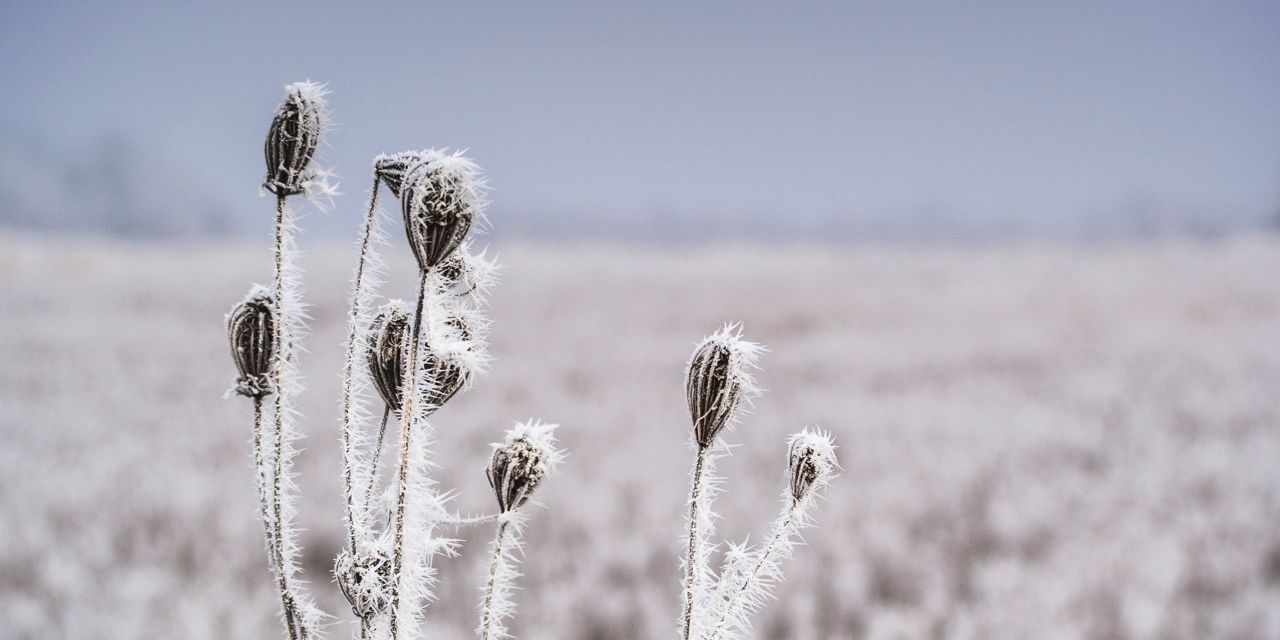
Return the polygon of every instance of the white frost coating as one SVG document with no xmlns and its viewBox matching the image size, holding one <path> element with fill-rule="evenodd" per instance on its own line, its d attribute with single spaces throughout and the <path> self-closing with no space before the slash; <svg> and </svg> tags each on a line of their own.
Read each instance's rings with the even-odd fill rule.
<svg viewBox="0 0 1280 640">
<path fill-rule="evenodd" d="M 696 636 L 708 640 L 727 640 L 743 637 L 749 631 L 752 616 L 759 611 L 771 596 L 772 588 L 783 579 L 782 563 L 793 555 L 796 546 L 801 543 L 800 530 L 812 525 L 811 508 L 838 469 L 834 443 L 829 433 L 807 427 L 789 440 L 789 462 L 786 487 L 782 493 L 783 507 L 764 543 L 741 559 L 732 575 L 723 575 L 720 591 L 725 595 L 714 603 L 705 634 Z M 797 473 L 805 473 L 807 489 L 796 495 L 794 478 Z"/>
</svg>

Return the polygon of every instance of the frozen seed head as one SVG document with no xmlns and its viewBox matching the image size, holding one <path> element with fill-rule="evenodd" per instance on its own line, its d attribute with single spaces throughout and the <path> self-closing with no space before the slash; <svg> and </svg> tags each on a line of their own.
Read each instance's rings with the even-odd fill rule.
<svg viewBox="0 0 1280 640">
<path fill-rule="evenodd" d="M 287 85 L 285 98 L 278 108 L 270 126 L 264 145 L 264 151 L 267 171 L 264 186 L 269 191 L 279 196 L 287 196 L 302 193 L 310 177 L 307 170 L 316 153 L 327 116 L 327 107 L 324 97 L 326 92 L 323 86 L 309 81 Z"/>
<path fill-rule="evenodd" d="M 552 473 L 564 457 L 564 453 L 557 449 L 553 432 L 558 425 L 531 421 L 517 424 L 507 432 L 504 442 L 493 444 L 493 456 L 486 470 L 489 482 L 495 493 L 500 511 L 506 513 L 521 507 L 544 478 Z"/>
<path fill-rule="evenodd" d="M 228 338 L 233 358 L 239 374 L 235 389 L 238 394 L 253 398 L 263 398 L 272 392 L 269 376 L 274 350 L 274 336 L 276 329 L 273 298 L 266 288 L 255 285 L 244 299 L 235 305 L 227 316 Z"/>
<path fill-rule="evenodd" d="M 388 556 L 379 552 L 370 552 L 354 556 L 344 550 L 337 558 L 334 569 L 334 576 L 342 592 L 358 616 L 367 619 L 384 611 L 391 599 L 395 586 L 391 573 L 391 562 Z"/>
<path fill-rule="evenodd" d="M 791 496 L 796 502 L 800 502 L 812 495 L 815 489 L 825 485 L 839 468 L 831 435 L 820 430 L 807 428 L 791 437 L 789 443 L 789 475 Z"/>
<path fill-rule="evenodd" d="M 734 420 L 737 411 L 759 393 L 752 375 L 763 346 L 741 339 L 741 324 L 726 324 L 720 330 L 703 340 L 696 348 L 687 368 L 687 400 L 693 424 L 695 438 L 700 448 L 710 447 L 719 433 Z"/>
<path fill-rule="evenodd" d="M 449 350 L 434 349 L 431 344 L 426 344 L 426 353 L 423 365 L 430 373 L 432 386 L 424 392 L 429 407 L 438 408 L 454 397 L 471 379 L 472 368 L 466 365 L 462 357 L 470 347 L 474 333 L 469 321 L 464 316 L 454 314 L 445 321 L 453 335 L 449 337 L 454 348 Z"/>
<path fill-rule="evenodd" d="M 405 352 L 409 336 L 410 310 L 403 301 L 393 300 L 382 308 L 375 318 L 369 330 L 370 341 L 366 354 L 367 366 L 375 387 L 387 406 L 397 409 L 401 406 L 405 364 Z"/>
<path fill-rule="evenodd" d="M 397 198 L 400 198 L 403 182 L 410 168 L 424 160 L 424 153 L 416 151 L 407 151 L 391 154 L 384 154 L 377 156 L 374 160 L 374 169 L 377 176 Z"/>
<path fill-rule="evenodd" d="M 412 164 L 404 175 L 400 191 L 401 206 L 409 243 L 421 269 L 425 271 L 439 265 L 454 252 L 466 237 L 475 221 L 483 215 L 485 184 L 478 166 L 459 153 L 448 154 L 437 151 L 422 152 L 418 162 Z"/>
</svg>

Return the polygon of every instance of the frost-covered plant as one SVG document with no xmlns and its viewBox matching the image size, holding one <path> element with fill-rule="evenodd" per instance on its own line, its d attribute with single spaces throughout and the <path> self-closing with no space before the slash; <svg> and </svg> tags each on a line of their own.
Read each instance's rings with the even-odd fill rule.
<svg viewBox="0 0 1280 640">
<path fill-rule="evenodd" d="M 474 253 L 465 240 L 473 227 L 484 219 L 486 185 L 478 167 L 460 153 L 429 150 L 379 156 L 374 159 L 372 188 L 362 227 L 353 279 L 342 380 L 341 412 L 346 543 L 334 564 L 334 578 L 360 622 L 360 638 L 415 638 L 434 585 L 432 557 L 454 551 L 460 541 L 435 534 L 439 527 L 498 522 L 481 615 L 481 635 L 485 638 L 505 637 L 503 621 L 513 610 L 509 595 L 515 576 L 513 550 L 518 549 L 522 509 L 530 493 L 564 455 L 554 446 L 553 426 L 534 421 L 517 425 L 497 449 L 486 472 L 499 496 L 499 514 L 462 519 L 447 509 L 453 492 L 439 489 L 430 477 L 433 430 L 427 419 L 474 380 L 487 366 L 484 296 L 493 283 L 496 266 L 482 253 Z M 286 86 L 286 96 L 270 126 L 265 146 L 267 173 L 263 188 L 277 197 L 274 287 L 257 287 L 227 315 L 229 340 L 239 373 L 234 391 L 253 400 L 259 495 L 271 566 L 281 593 L 282 615 L 290 640 L 314 636 L 323 616 L 298 584 L 291 465 L 297 433 L 292 402 L 300 387 L 295 361 L 303 331 L 299 275 L 293 265 L 293 225 L 286 198 L 299 194 L 333 196 L 326 174 L 311 168 L 327 118 L 323 88 L 310 82 Z M 374 312 L 383 264 L 378 249 L 387 243 L 378 196 L 383 183 L 400 202 L 408 243 L 419 267 L 415 306 L 393 299 Z M 379 461 L 391 415 L 397 416 L 399 443 L 394 479 L 379 498 Z M 263 398 L 273 395 L 271 449 L 264 441 Z M 375 435 L 367 400 L 375 391 L 383 406 Z"/>
<path fill-rule="evenodd" d="M 792 436 L 789 443 L 787 479 L 782 512 L 763 544 L 753 549 L 745 543 L 727 547 L 719 577 L 710 568 L 714 522 L 712 503 L 718 491 L 714 471 L 721 432 L 732 426 L 759 391 L 752 376 L 764 347 L 742 339 L 740 324 L 727 324 L 697 345 L 687 367 L 686 393 L 692 423 L 691 444 L 695 451 L 689 506 L 687 554 L 685 560 L 680 623 L 682 640 L 719 640 L 740 637 L 748 631 L 751 616 L 759 610 L 782 575 L 780 562 L 790 556 L 799 540 L 799 531 L 810 524 L 810 509 L 819 492 L 838 470 L 834 445 L 829 434 L 809 427 Z"/>
</svg>

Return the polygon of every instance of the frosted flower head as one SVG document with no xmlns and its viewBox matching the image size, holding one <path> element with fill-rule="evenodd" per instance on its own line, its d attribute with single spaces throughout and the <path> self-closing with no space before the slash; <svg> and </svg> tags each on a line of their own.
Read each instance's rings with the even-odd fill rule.
<svg viewBox="0 0 1280 640">
<path fill-rule="evenodd" d="M 352 607 L 354 613 L 358 616 L 366 619 L 383 612 L 391 601 L 395 586 L 391 573 L 391 560 L 387 555 L 376 551 L 364 553 L 358 556 L 354 556 L 344 550 L 337 558 L 334 569 L 334 575 L 340 589 Z"/>
<path fill-rule="evenodd" d="M 484 181 L 477 166 L 459 153 L 447 154 L 436 151 L 423 152 L 421 159 L 409 167 L 403 178 L 400 195 L 403 216 L 410 247 L 422 270 L 428 270 L 440 264 L 454 252 L 466 237 L 475 221 L 482 216 Z"/>
<path fill-rule="evenodd" d="M 311 177 L 307 170 L 317 151 L 327 116 L 324 86 L 311 82 L 303 82 L 286 85 L 286 97 L 279 106 L 271 123 L 264 145 L 266 166 L 265 189 L 279 196 L 287 196 L 302 193 Z"/>
<path fill-rule="evenodd" d="M 830 434 L 816 429 L 806 428 L 791 437 L 789 443 L 789 465 L 788 470 L 790 493 L 795 502 L 800 502 L 812 495 L 815 489 L 825 485 L 838 469 L 838 465 L 833 440 Z"/>
<path fill-rule="evenodd" d="M 553 432 L 557 425 L 532 421 L 518 424 L 506 434 L 504 442 L 492 444 L 494 451 L 486 472 L 490 485 L 494 489 L 501 513 L 510 512 L 523 506 L 543 479 L 552 473 L 563 458 L 563 453 L 557 449 Z"/>
<path fill-rule="evenodd" d="M 741 325 L 728 323 L 697 346 L 687 368 L 687 401 L 693 424 L 695 440 L 701 449 L 712 445 L 717 435 L 734 420 L 737 411 L 759 393 L 752 375 L 763 346 L 741 339 Z"/>
<path fill-rule="evenodd" d="M 276 327 L 273 298 L 265 287 L 255 286 L 244 299 L 235 305 L 227 316 L 228 339 L 233 358 L 239 374 L 235 389 L 238 394 L 253 398 L 262 398 L 272 393 L 269 375 L 271 369 Z"/>
<path fill-rule="evenodd" d="M 465 360 L 474 333 L 469 320 L 463 315 L 453 314 L 445 321 L 446 329 L 451 334 L 445 337 L 451 348 L 445 349 L 433 349 L 431 344 L 427 344 L 424 366 L 431 374 L 432 386 L 425 391 L 426 401 L 431 408 L 439 408 L 457 394 L 471 379 L 473 369 Z"/>
<path fill-rule="evenodd" d="M 374 160 L 374 170 L 377 176 L 398 199 L 400 197 L 404 179 L 410 168 L 425 159 L 423 153 L 415 151 L 406 151 L 392 154 L 384 154 L 377 156 Z"/>
<path fill-rule="evenodd" d="M 397 410 L 400 406 L 403 398 L 402 391 L 405 367 L 405 351 L 409 336 L 410 311 L 404 302 L 395 300 L 384 306 L 376 316 L 369 330 L 370 339 L 366 355 L 367 366 L 375 387 L 387 406 Z"/>
</svg>

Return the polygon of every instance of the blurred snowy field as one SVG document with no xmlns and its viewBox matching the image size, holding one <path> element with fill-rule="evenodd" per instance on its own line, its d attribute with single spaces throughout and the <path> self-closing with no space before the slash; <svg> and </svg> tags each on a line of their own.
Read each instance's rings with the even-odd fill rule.
<svg viewBox="0 0 1280 640">
<path fill-rule="evenodd" d="M 723 536 L 759 539 L 778 506 L 787 433 L 813 423 L 835 432 L 845 465 L 774 602 L 755 626 L 759 639 L 1280 639 L 1280 238 L 1259 236 L 1211 242 L 1185 240 L 1104 246 L 643 248 L 504 245 L 504 280 L 493 296 L 493 372 L 437 414 L 442 483 L 460 490 L 460 507 L 479 511 L 493 502 L 482 472 L 488 447 L 514 420 L 533 416 L 560 423 L 571 456 L 561 475 L 544 485 L 529 533 L 515 631 L 523 639 L 623 640 L 675 637 L 683 515 L 690 459 L 681 370 L 695 342 L 725 320 L 744 320 L 748 337 L 768 344 L 761 381 L 768 391 L 729 441 L 741 445 L 721 467 L 728 492 L 717 502 Z M 10 638 L 270 638 L 280 636 L 255 507 L 249 451 L 250 407 L 242 398 L 222 399 L 234 376 L 224 337 L 223 314 L 253 282 L 269 280 L 268 247 L 140 246 L 0 236 L 0 634 Z M 344 247 L 316 248 L 303 260 L 314 328 L 302 364 L 310 389 L 301 401 L 308 435 L 300 462 L 306 572 L 324 608 L 338 615 L 330 637 L 350 637 L 350 614 L 327 573 L 342 541 L 337 396 L 345 298 L 354 252 Z M 475 625 L 483 549 L 491 532 L 480 528 L 461 558 L 442 562 L 442 596 L 427 612 L 434 638 L 464 638 Z M 399 254 L 387 292 L 408 298 L 414 287 L 409 257 Z"/>
</svg>

